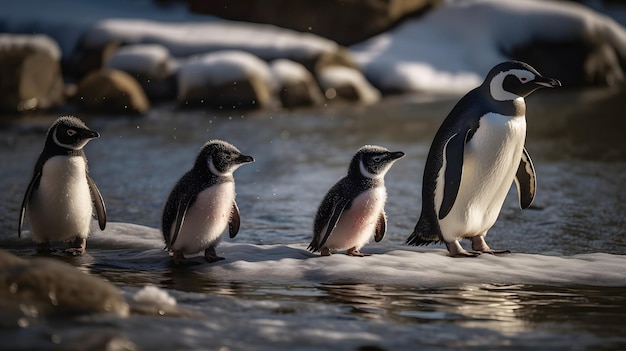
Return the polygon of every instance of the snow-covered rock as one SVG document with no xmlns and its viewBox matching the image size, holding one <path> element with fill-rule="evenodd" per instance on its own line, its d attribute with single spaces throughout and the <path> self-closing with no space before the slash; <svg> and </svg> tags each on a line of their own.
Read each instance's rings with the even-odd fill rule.
<svg viewBox="0 0 626 351">
<path fill-rule="evenodd" d="M 178 73 L 178 99 L 180 104 L 184 106 L 194 105 L 220 108 L 224 109 L 243 108 L 261 108 L 274 106 L 277 102 L 276 96 L 277 84 L 267 63 L 252 54 L 242 51 L 233 51 L 227 50 L 192 58 L 186 62 L 181 63 Z"/>
<path fill-rule="evenodd" d="M 343 66 L 330 66 L 319 71 L 317 76 L 319 83 L 325 95 L 328 100 L 338 100 L 358 102 L 366 104 L 371 104 L 380 100 L 381 96 L 380 92 L 368 82 L 361 72 L 355 69 Z"/>
<path fill-rule="evenodd" d="M 285 59 L 278 59 L 270 62 L 270 67 L 279 85 L 279 94 L 283 107 L 288 108 L 319 105 L 324 102 L 324 98 L 316 81 L 311 72 L 302 65 L 293 61 Z"/>
<path fill-rule="evenodd" d="M 531 0 L 468 0 L 452 2 L 433 11 L 423 18 L 407 21 L 394 29 L 351 47 L 351 52 L 366 76 L 376 87 L 385 92 L 409 91 L 464 92 L 480 84 L 490 68 L 501 61 L 527 56 L 527 61 L 545 75 L 558 78 L 567 86 L 578 82 L 591 83 L 612 83 L 622 79 L 626 60 L 626 30 L 610 18 L 575 3 Z M 563 48 L 569 48 L 565 54 L 560 54 Z"/>
</svg>

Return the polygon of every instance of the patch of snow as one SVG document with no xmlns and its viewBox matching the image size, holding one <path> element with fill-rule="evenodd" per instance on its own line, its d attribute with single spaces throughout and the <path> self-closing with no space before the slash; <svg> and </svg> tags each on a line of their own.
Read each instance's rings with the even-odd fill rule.
<svg viewBox="0 0 626 351">
<path fill-rule="evenodd" d="M 296 82 L 305 81 L 312 78 L 312 74 L 301 64 L 287 59 L 279 59 L 273 60 L 270 64 L 270 68 L 275 76 L 279 82 L 283 83 L 290 82 Z"/>
<path fill-rule="evenodd" d="M 133 297 L 133 301 L 141 303 L 148 304 L 159 306 L 167 306 L 172 307 L 176 306 L 177 302 L 175 298 L 168 294 L 168 292 L 158 287 L 151 285 L 147 285 L 140 290 L 135 293 Z"/>
<path fill-rule="evenodd" d="M 176 69 L 176 64 L 172 59 L 167 48 L 157 44 L 142 44 L 138 45 L 122 46 L 105 64 L 106 67 L 121 70 L 133 74 L 143 74 L 152 77 L 164 77 L 169 75 Z"/>
<path fill-rule="evenodd" d="M 355 69 L 343 66 L 331 66 L 323 69 L 318 72 L 318 78 L 321 88 L 325 93 L 328 98 L 334 98 L 332 91 L 342 87 L 351 86 L 355 89 L 361 101 L 366 104 L 371 104 L 380 100 L 381 96 L 380 92 L 370 84 L 360 71 Z"/>
<path fill-rule="evenodd" d="M 54 59 L 59 60 L 61 56 L 61 52 L 59 47 L 55 41 L 47 35 L 9 34 L 0 34 L 0 52 L 5 51 L 11 51 L 16 49 L 38 51 L 46 52 Z"/>
</svg>

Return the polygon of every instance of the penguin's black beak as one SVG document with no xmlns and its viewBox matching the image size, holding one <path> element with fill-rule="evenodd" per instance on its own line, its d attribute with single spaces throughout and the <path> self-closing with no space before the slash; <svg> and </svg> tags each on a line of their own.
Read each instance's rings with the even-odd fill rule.
<svg viewBox="0 0 626 351">
<path fill-rule="evenodd" d="M 388 154 L 388 158 L 391 160 L 396 160 L 401 158 L 405 156 L 405 153 L 401 151 L 397 151 L 395 152 L 391 152 Z"/>
<path fill-rule="evenodd" d="M 541 76 L 536 76 L 534 80 L 532 80 L 533 83 L 539 86 L 552 88 L 555 87 L 560 87 L 562 86 L 560 81 L 556 79 L 543 77 Z"/>
<path fill-rule="evenodd" d="M 101 135 L 97 132 L 87 129 L 81 129 L 79 132 L 82 139 L 93 139 L 101 137 L 99 136 Z"/>
<path fill-rule="evenodd" d="M 238 163 L 242 164 L 254 162 L 255 161 L 253 157 L 245 155 L 240 155 L 237 159 Z"/>
</svg>

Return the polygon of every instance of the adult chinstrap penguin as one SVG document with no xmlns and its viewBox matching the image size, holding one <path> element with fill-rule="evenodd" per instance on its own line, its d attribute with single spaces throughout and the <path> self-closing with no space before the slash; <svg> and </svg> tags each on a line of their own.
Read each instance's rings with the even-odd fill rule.
<svg viewBox="0 0 626 351">
<path fill-rule="evenodd" d="M 403 157 L 404 153 L 400 151 L 392 152 L 385 148 L 378 146 L 366 145 L 359 149 L 352 159 L 349 167 L 347 176 L 338 181 L 328 192 L 319 206 L 314 222 L 313 238 L 308 248 L 312 252 L 320 251 L 323 256 L 329 256 L 332 250 L 347 250 L 347 254 L 353 256 L 365 256 L 359 250 L 373 237 L 378 243 L 386 233 L 387 221 L 384 207 L 387 197 L 386 189 L 384 183 L 384 176 L 395 161 Z"/>
<path fill-rule="evenodd" d="M 413 232 L 407 240 L 410 245 L 426 245 L 439 242 L 445 242 L 451 256 L 475 256 L 481 253 L 505 253 L 509 250 L 493 250 L 486 243 L 484 239 L 488 231 L 495 223 L 512 182 L 516 182 L 521 209 L 529 207 L 535 197 L 536 179 L 533 164 L 524 145 L 526 134 L 525 103 L 524 98 L 539 88 L 561 86 L 558 80 L 544 77 L 528 64 L 516 61 L 508 61 L 497 65 L 490 71 L 482 84 L 461 98 L 443 122 L 436 134 L 431 146 L 424 169 L 421 214 Z M 471 239 L 473 252 L 465 251 L 458 242 L 462 238 Z"/>
<path fill-rule="evenodd" d="M 70 254 L 79 255 L 84 253 L 86 246 L 86 239 L 89 235 L 94 207 L 100 228 L 104 231 L 106 224 L 106 210 L 102 196 L 94 181 L 89 175 L 86 156 L 83 147 L 92 139 L 99 137 L 99 133 L 91 130 L 78 118 L 70 116 L 64 116 L 57 119 L 48 130 L 43 150 L 37 160 L 31 181 L 28 186 L 22 202 L 19 219 L 18 236 L 21 236 L 24 215 L 28 212 L 28 220 L 34 240 L 38 246 L 38 250 L 44 252 L 49 250 L 50 241 L 69 241 L 71 246 L 65 251 Z"/>
<path fill-rule="evenodd" d="M 203 251 L 207 261 L 212 262 L 224 259 L 216 254 L 216 248 L 222 235 L 228 226 L 231 239 L 236 236 L 240 227 L 240 214 L 235 198 L 235 184 L 233 172 L 242 165 L 254 161 L 253 157 L 244 155 L 234 146 L 227 142 L 220 140 L 210 140 L 202 147 L 191 170 L 184 174 L 171 191 L 164 207 L 162 218 L 162 230 L 167 249 L 173 253 L 173 260 L 175 264 L 182 264 L 186 262 L 184 255 L 197 253 Z"/>
</svg>

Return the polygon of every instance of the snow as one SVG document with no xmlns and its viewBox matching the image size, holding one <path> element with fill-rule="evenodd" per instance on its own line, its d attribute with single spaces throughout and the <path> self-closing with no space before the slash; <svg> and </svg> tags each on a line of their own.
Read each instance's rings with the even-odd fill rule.
<svg viewBox="0 0 626 351">
<path fill-rule="evenodd" d="M 270 67 L 274 75 L 279 82 L 284 83 L 295 83 L 310 80 L 314 79 L 313 78 L 310 72 L 301 64 L 290 60 L 284 59 L 276 59 L 270 63 Z"/>
<path fill-rule="evenodd" d="M 464 92 L 480 84 L 491 67 L 500 62 L 507 60 L 506 51 L 534 41 L 567 40 L 600 37 L 604 38 L 615 47 L 626 48 L 626 31 L 611 19 L 577 4 L 549 1 L 525 0 L 473 0 L 452 2 L 433 11 L 422 18 L 407 21 L 396 28 L 351 47 L 350 51 L 368 79 L 381 90 L 396 91 Z"/>
<path fill-rule="evenodd" d="M 109 68 L 119 69 L 132 74 L 144 74 L 153 77 L 167 77 L 176 68 L 176 64 L 172 59 L 167 48 L 157 44 L 145 44 L 141 45 L 131 45 L 122 47 L 106 62 L 105 66 Z"/>
<path fill-rule="evenodd" d="M 360 71 L 355 69 L 343 66 L 332 66 L 322 69 L 318 74 L 318 78 L 321 89 L 323 90 L 328 98 L 334 98 L 333 91 L 345 87 L 350 86 L 354 88 L 361 101 L 366 104 L 371 104 L 380 100 L 381 96 L 380 92 L 370 84 Z"/>
<path fill-rule="evenodd" d="M 223 241 L 217 248 L 217 253 L 227 259 L 209 265 L 200 255 L 190 258 L 200 264 L 188 268 L 204 274 L 218 281 L 230 282 L 235 281 L 298 284 L 344 282 L 387 284 L 414 287 L 444 287 L 468 284 L 516 284 L 626 286 L 626 256 L 598 253 L 563 256 L 516 253 L 503 256 L 482 255 L 477 258 L 458 259 L 449 257 L 445 250 L 437 248 L 419 248 L 381 243 L 368 245 L 362 251 L 373 255 L 362 258 L 336 253 L 329 257 L 323 257 L 306 251 L 306 243 L 285 245 L 258 245 Z M 107 262 L 114 262 L 119 268 L 152 270 L 169 268 L 170 257 L 164 250 L 162 235 L 158 229 L 133 224 L 109 222 L 105 232 L 91 235 L 88 252 L 109 247 L 101 252 L 106 255 Z M 120 247 L 133 250 L 120 252 Z"/>
<path fill-rule="evenodd" d="M 47 52 L 54 60 L 59 60 L 61 56 L 61 52 L 59 47 L 56 42 L 46 35 L 30 35 L 8 34 L 0 34 L 0 52 L 12 50 L 19 48 L 23 50 L 29 50 Z"/>
<path fill-rule="evenodd" d="M 155 286 L 151 285 L 147 285 L 138 291 L 133 295 L 133 301 L 146 304 L 153 304 L 159 306 L 169 306 L 171 307 L 176 306 L 177 302 L 175 298 L 169 295 L 167 291 Z"/>
</svg>

